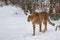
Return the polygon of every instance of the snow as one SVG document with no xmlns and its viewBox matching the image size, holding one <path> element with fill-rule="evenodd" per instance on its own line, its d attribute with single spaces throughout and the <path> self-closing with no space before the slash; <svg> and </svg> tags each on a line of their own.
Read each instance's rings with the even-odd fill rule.
<svg viewBox="0 0 60 40">
<path fill-rule="evenodd" d="M 36 35 L 34 36 L 32 36 L 32 24 L 29 22 L 27 22 L 27 17 L 24 13 L 22 9 L 14 6 L 9 6 L 11 5 L 7 6 L 0 7 L 0 40 L 60 40 L 60 31 L 58 30 L 59 31 L 55 31 L 55 30 L 56 25 L 57 25 L 60 24 L 60 20 L 56 21 L 51 21 L 54 22 L 56 24 L 55 26 L 52 26 L 48 24 L 48 31 L 44 33 L 38 31 L 38 27 L 36 27 Z M 16 14 L 17 12 L 17 16 Z"/>
</svg>

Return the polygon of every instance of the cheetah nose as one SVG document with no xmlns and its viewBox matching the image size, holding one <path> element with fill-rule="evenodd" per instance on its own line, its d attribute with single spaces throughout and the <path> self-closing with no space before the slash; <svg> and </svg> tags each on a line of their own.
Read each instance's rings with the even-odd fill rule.
<svg viewBox="0 0 60 40">
<path fill-rule="evenodd" d="M 30 20 L 27 21 L 30 22 Z"/>
</svg>

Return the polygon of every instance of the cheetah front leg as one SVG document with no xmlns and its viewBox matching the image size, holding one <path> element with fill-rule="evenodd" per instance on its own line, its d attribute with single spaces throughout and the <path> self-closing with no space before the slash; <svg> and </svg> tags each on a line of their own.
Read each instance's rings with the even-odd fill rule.
<svg viewBox="0 0 60 40">
<path fill-rule="evenodd" d="M 35 25 L 33 25 L 33 34 L 32 34 L 34 37 L 35 33 Z"/>
</svg>

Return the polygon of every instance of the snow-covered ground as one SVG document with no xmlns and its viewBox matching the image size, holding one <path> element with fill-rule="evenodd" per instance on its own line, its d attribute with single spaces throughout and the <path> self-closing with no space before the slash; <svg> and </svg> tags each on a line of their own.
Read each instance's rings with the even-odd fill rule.
<svg viewBox="0 0 60 40">
<path fill-rule="evenodd" d="M 32 24 L 28 22 L 27 21 L 27 17 L 24 13 L 22 9 L 17 7 L 17 9 L 14 5 L 13 7 L 11 6 L 2 6 L 4 7 L 0 7 L 0 40 L 60 40 L 60 31 L 58 30 L 59 31 L 55 31 L 55 30 L 56 25 L 57 25 L 60 24 L 60 20 L 56 21 L 51 21 L 54 22 L 56 24 L 55 26 L 52 26 L 48 24 L 48 31 L 44 33 L 38 31 L 38 27 L 36 27 L 36 35 L 34 36 L 32 36 Z M 17 16 L 16 14 L 17 12 Z"/>
</svg>

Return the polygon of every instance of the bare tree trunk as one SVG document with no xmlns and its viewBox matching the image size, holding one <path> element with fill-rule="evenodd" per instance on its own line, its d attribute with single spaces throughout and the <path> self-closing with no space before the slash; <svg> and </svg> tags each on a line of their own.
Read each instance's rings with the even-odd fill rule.
<svg viewBox="0 0 60 40">
<path fill-rule="evenodd" d="M 52 11 L 51 5 L 50 5 L 49 12 L 50 13 L 52 13 L 53 9 Z M 54 1 L 50 0 L 50 4 L 51 4 L 54 3 L 52 2 Z"/>
<path fill-rule="evenodd" d="M 6 5 L 8 5 L 7 1 L 9 0 L 5 0 Z"/>
</svg>

